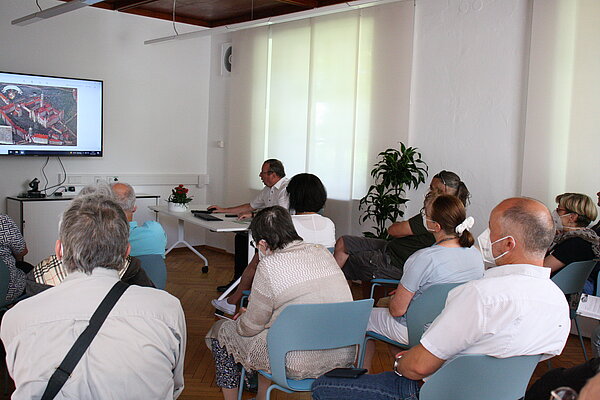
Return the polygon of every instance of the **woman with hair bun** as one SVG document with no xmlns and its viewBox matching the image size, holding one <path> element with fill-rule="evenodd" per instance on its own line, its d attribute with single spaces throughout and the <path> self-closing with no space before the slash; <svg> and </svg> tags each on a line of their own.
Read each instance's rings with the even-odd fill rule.
<svg viewBox="0 0 600 400">
<path fill-rule="evenodd" d="M 432 246 L 418 251 L 408 258 L 404 266 L 404 273 L 387 309 L 377 307 L 372 310 L 367 329 L 404 344 L 408 343 L 408 333 L 405 314 L 411 302 L 432 285 L 446 283 L 459 283 L 481 278 L 484 271 L 483 259 L 479 251 L 473 247 L 474 239 L 469 229 L 473 226 L 474 221 L 473 217 L 467 217 L 464 205 L 457 197 L 450 195 L 438 195 L 434 193 L 426 199 L 424 211 L 422 211 L 423 226 L 435 236 L 435 242 Z M 365 368 L 369 368 L 374 350 L 374 343 L 369 341 L 366 349 Z"/>
</svg>

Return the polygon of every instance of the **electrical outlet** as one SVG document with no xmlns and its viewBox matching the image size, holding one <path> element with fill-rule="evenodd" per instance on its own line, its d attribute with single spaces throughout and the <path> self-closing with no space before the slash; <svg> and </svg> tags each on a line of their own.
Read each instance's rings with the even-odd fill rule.
<svg viewBox="0 0 600 400">
<path fill-rule="evenodd" d="M 75 192 L 75 186 L 68 186 L 67 189 L 68 192 Z"/>
</svg>

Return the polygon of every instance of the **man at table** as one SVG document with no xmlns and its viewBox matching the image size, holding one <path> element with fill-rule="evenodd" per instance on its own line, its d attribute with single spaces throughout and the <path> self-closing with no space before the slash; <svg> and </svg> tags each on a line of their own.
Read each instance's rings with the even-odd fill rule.
<svg viewBox="0 0 600 400">
<path fill-rule="evenodd" d="M 283 164 L 278 159 L 267 159 L 262 165 L 259 177 L 265 186 L 258 195 L 251 202 L 232 207 L 222 207 L 215 205 L 210 206 L 209 209 L 216 213 L 226 213 L 237 214 L 239 219 L 251 218 L 252 212 L 267 207 L 278 205 L 288 209 L 289 207 L 289 199 L 286 189 L 289 179 L 285 178 L 285 172 Z M 235 235 L 235 247 L 234 276 L 231 282 L 216 289 L 219 291 L 224 291 L 241 276 L 247 265 L 248 256 L 247 251 L 248 236 L 246 231 Z"/>
</svg>

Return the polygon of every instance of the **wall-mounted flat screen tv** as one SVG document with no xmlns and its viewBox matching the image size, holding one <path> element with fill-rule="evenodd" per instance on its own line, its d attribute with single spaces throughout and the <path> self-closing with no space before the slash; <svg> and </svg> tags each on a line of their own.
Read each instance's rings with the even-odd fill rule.
<svg viewBox="0 0 600 400">
<path fill-rule="evenodd" d="M 72 156 L 101 157 L 103 150 L 103 81 L 95 80 L 56 77 L 0 72 L 0 155 L 19 156 Z"/>
</svg>

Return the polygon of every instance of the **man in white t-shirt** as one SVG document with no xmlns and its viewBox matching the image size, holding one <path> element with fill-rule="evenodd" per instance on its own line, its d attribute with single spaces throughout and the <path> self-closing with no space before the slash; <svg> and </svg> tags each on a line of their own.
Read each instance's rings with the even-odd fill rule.
<svg viewBox="0 0 600 400">
<path fill-rule="evenodd" d="M 237 214 L 239 219 L 245 219 L 251 217 L 253 212 L 260 209 L 277 205 L 289 209 L 289 199 L 286 189 L 289 179 L 285 178 L 285 170 L 282 162 L 276 159 L 266 159 L 262 165 L 259 176 L 265 186 L 257 196 L 251 202 L 232 207 L 222 207 L 215 205 L 210 206 L 208 209 L 215 213 L 224 213 Z M 248 239 L 247 232 L 235 234 L 235 247 L 234 276 L 231 282 L 225 285 L 217 287 L 217 290 L 223 292 L 241 276 L 248 263 Z"/>
<path fill-rule="evenodd" d="M 366 399 L 377 398 L 414 399 L 419 391 L 418 381 L 436 372 L 446 361 L 463 354 L 483 354 L 501 358 L 523 355 L 543 354 L 543 359 L 560 354 L 566 342 L 570 330 L 569 308 L 563 293 L 550 279 L 550 269 L 543 267 L 543 259 L 554 234 L 554 225 L 548 209 L 541 202 L 526 198 L 511 198 L 500 203 L 491 213 L 489 227 L 479 238 L 482 253 L 487 261 L 495 262 L 497 266 L 486 271 L 482 279 L 472 281 L 454 289 L 449 293 L 445 308 L 424 334 L 419 345 L 397 355 L 397 366 L 395 371 L 374 375 L 364 375 L 354 380 L 320 377 L 313 385 L 313 398 L 318 400 L 335 399 Z"/>
</svg>

